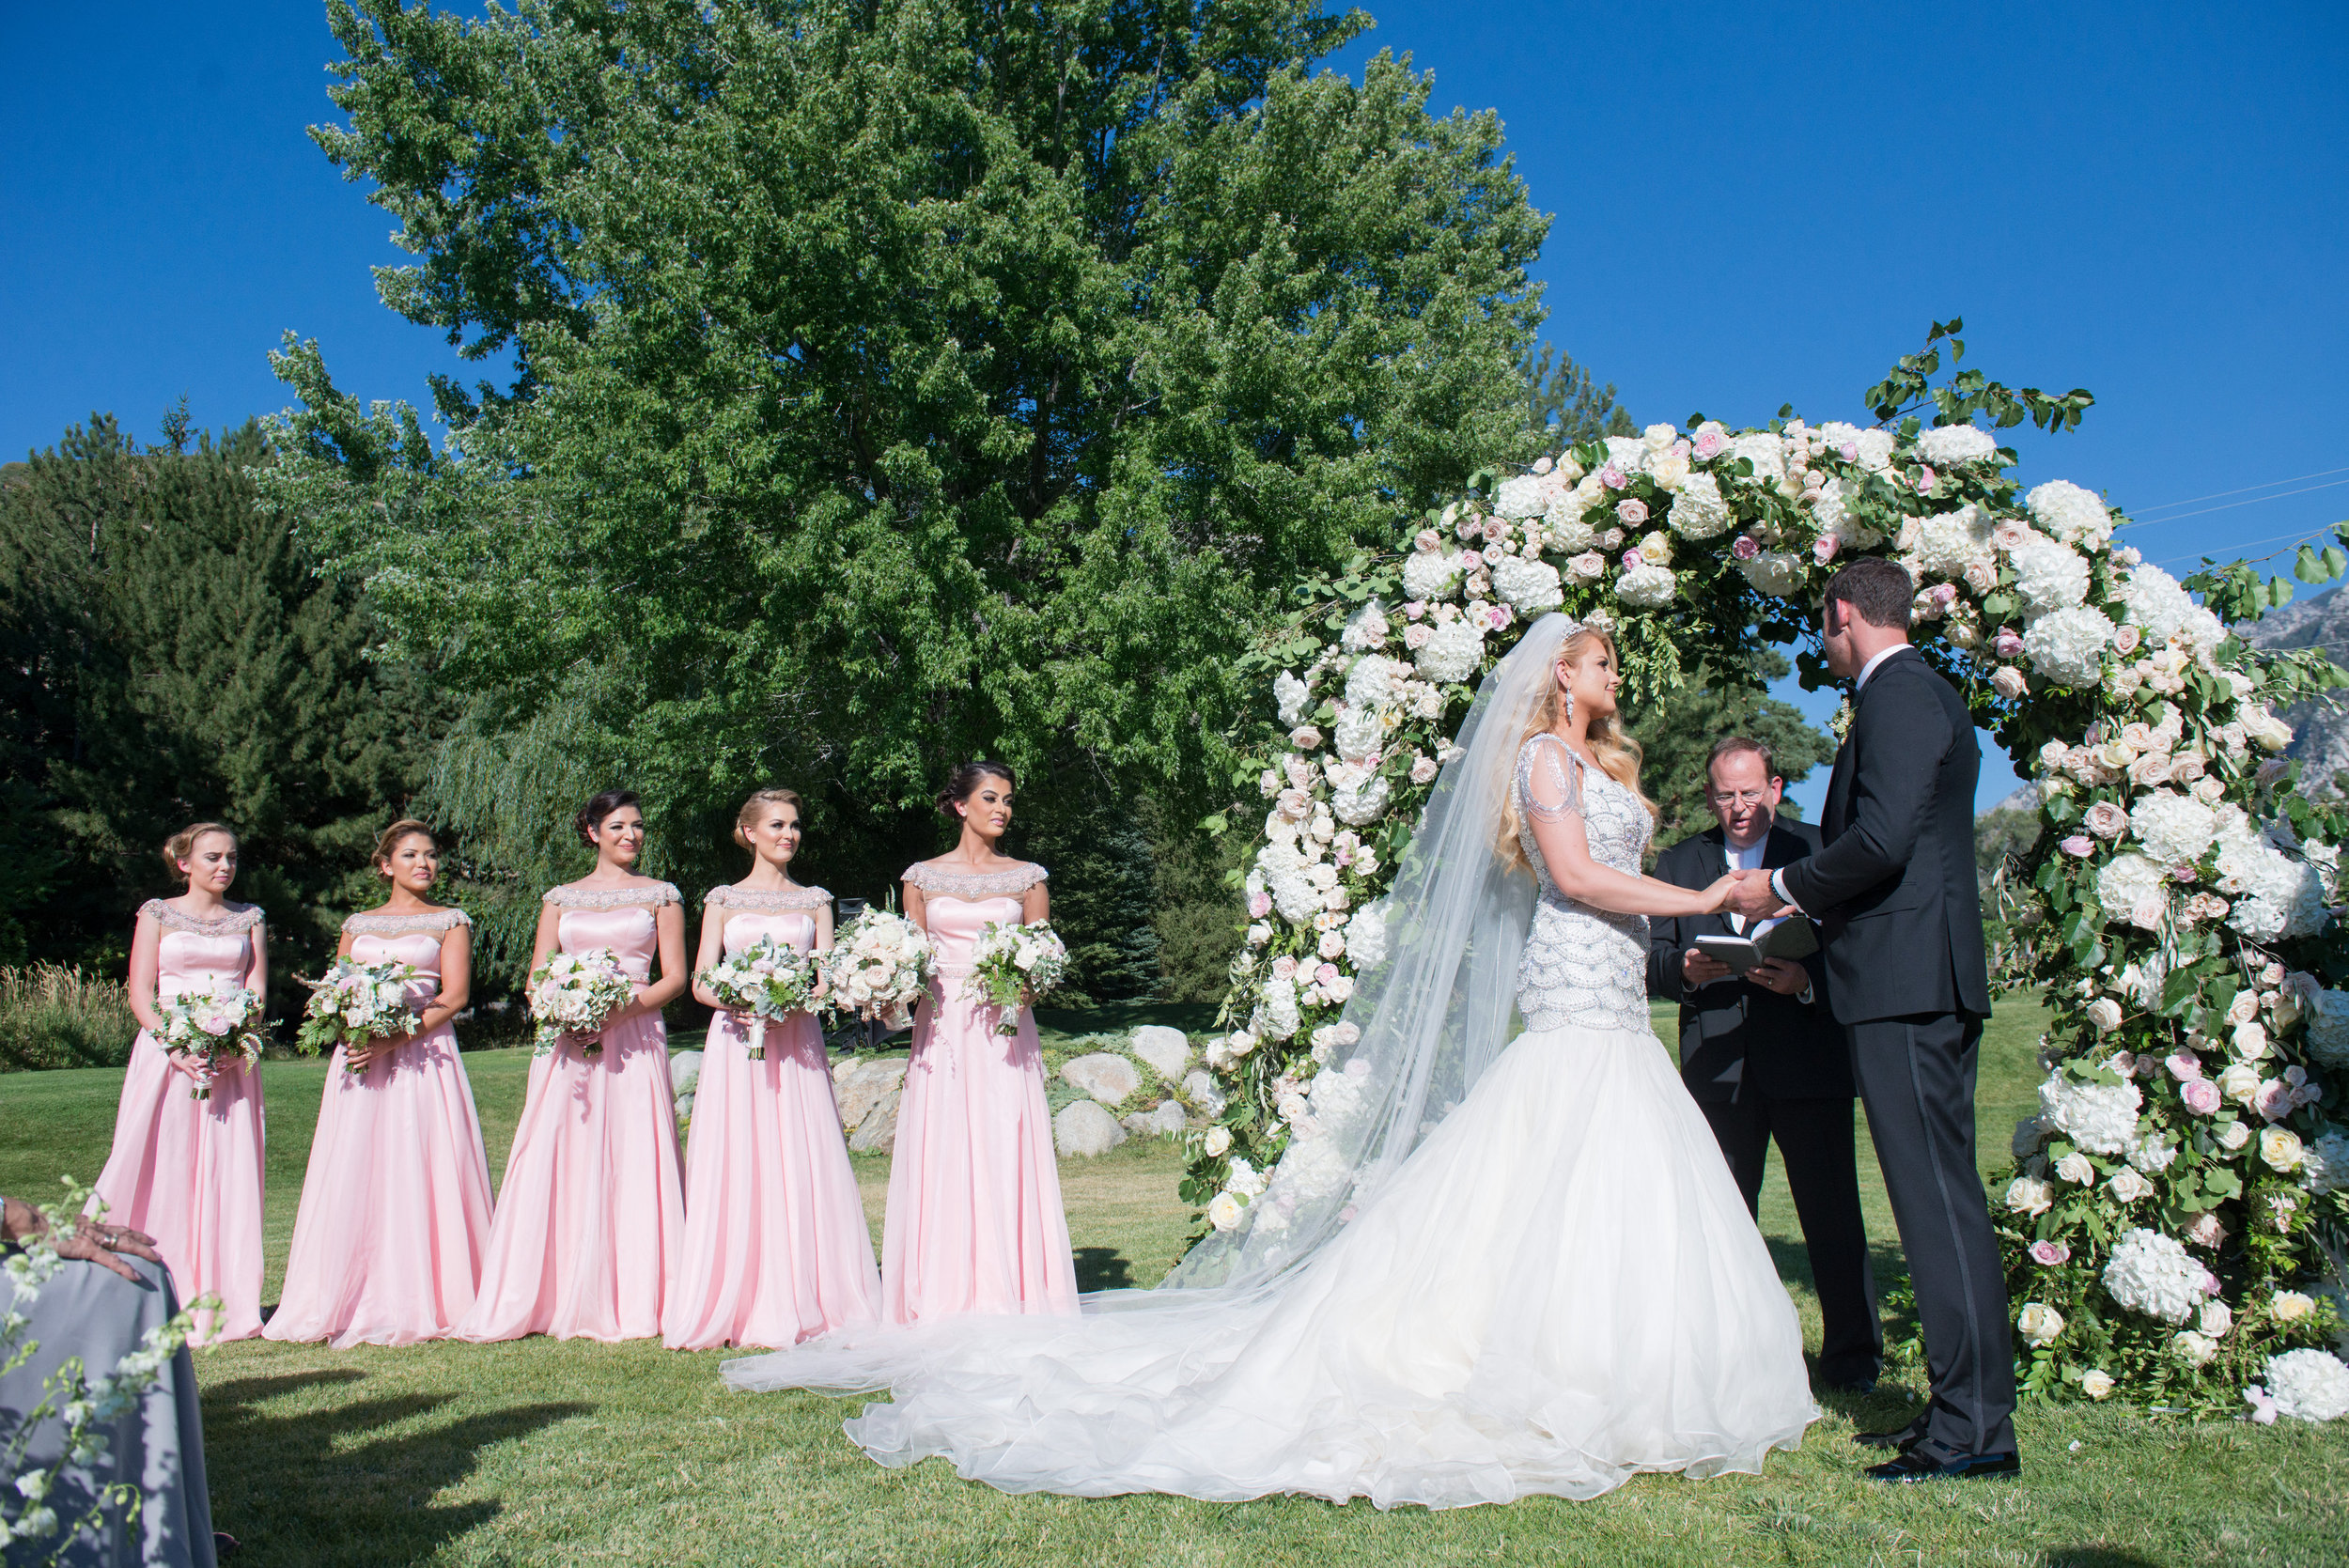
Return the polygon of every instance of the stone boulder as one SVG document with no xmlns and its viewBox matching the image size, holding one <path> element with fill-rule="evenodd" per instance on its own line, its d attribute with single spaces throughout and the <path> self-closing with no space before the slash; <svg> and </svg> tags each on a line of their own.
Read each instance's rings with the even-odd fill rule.
<svg viewBox="0 0 2349 1568">
<path fill-rule="evenodd" d="M 1218 1088 L 1212 1075 L 1204 1069 L 1194 1069 L 1183 1079 L 1180 1086 L 1184 1094 L 1204 1112 L 1210 1116 L 1219 1114 L 1225 1105 L 1225 1098 Z"/>
<path fill-rule="evenodd" d="M 1057 1152 L 1064 1157 L 1098 1157 L 1127 1141 L 1128 1133 L 1103 1106 L 1091 1098 L 1069 1103 L 1053 1119 L 1054 1140 Z"/>
<path fill-rule="evenodd" d="M 1107 1052 L 1097 1052 L 1071 1059 L 1062 1066 L 1061 1075 L 1064 1080 L 1106 1106 L 1114 1107 L 1134 1094 L 1141 1086 L 1141 1074 L 1135 1064 L 1124 1056 Z"/>
<path fill-rule="evenodd" d="M 1161 1138 L 1179 1137 L 1188 1129 L 1189 1117 L 1182 1103 L 1169 1097 L 1148 1110 L 1122 1118 L 1122 1125 L 1128 1133 L 1137 1138 Z"/>
<path fill-rule="evenodd" d="M 669 1060 L 673 1096 L 683 1096 L 691 1094 L 698 1079 L 704 1054 L 701 1050 L 689 1049 L 674 1052 Z"/>
<path fill-rule="evenodd" d="M 1154 1069 L 1165 1082 L 1177 1082 L 1191 1061 L 1191 1051 L 1182 1032 L 1166 1026 L 1143 1026 L 1133 1031 L 1130 1047 L 1135 1057 Z"/>
<path fill-rule="evenodd" d="M 851 1057 L 845 1058 L 833 1065 L 835 1094 L 848 1146 L 853 1152 L 887 1151 L 894 1146 L 898 1109 L 908 1063 L 906 1058 Z"/>
</svg>

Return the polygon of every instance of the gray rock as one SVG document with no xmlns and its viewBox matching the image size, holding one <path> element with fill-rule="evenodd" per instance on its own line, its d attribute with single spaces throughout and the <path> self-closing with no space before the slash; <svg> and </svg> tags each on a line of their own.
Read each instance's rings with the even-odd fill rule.
<svg viewBox="0 0 2349 1568">
<path fill-rule="evenodd" d="M 677 1120 L 681 1122 L 690 1121 L 694 1102 L 694 1095 L 689 1092 L 677 1097 L 674 1103 L 674 1112 Z"/>
<path fill-rule="evenodd" d="M 898 1105 L 907 1066 L 906 1058 L 848 1057 L 834 1064 L 834 1087 L 838 1109 L 850 1149 L 860 1153 L 894 1147 Z"/>
<path fill-rule="evenodd" d="M 692 1092 L 697 1080 L 703 1059 L 703 1052 L 699 1050 L 682 1050 L 672 1054 L 670 1061 L 670 1068 L 673 1095 L 685 1095 Z"/>
<path fill-rule="evenodd" d="M 848 1148 L 856 1153 L 894 1152 L 901 1094 L 894 1090 L 879 1099 L 848 1137 Z"/>
<path fill-rule="evenodd" d="M 1121 1124 L 1128 1133 L 1137 1138 L 1165 1138 L 1181 1136 L 1189 1127 L 1189 1115 L 1179 1101 L 1171 1098 L 1162 1101 L 1149 1110 L 1124 1117 Z"/>
<path fill-rule="evenodd" d="M 1206 1114 L 1212 1116 L 1221 1113 L 1226 1099 L 1217 1087 L 1212 1076 L 1203 1068 L 1193 1070 L 1184 1078 L 1180 1086 L 1184 1094 Z"/>
<path fill-rule="evenodd" d="M 1177 1081 L 1192 1058 L 1185 1035 L 1179 1031 L 1166 1026 L 1143 1026 L 1133 1031 L 1130 1048 L 1135 1057 L 1154 1069 L 1162 1079 L 1170 1083 Z"/>
<path fill-rule="evenodd" d="M 1062 1110 L 1053 1119 L 1055 1146 L 1061 1156 L 1093 1157 L 1103 1154 L 1127 1141 L 1127 1132 L 1102 1105 L 1091 1099 L 1075 1101 Z"/>
<path fill-rule="evenodd" d="M 1141 1074 L 1135 1064 L 1124 1056 L 1107 1052 L 1097 1052 L 1070 1059 L 1061 1069 L 1061 1078 L 1106 1106 L 1115 1106 L 1133 1094 L 1141 1086 Z"/>
</svg>

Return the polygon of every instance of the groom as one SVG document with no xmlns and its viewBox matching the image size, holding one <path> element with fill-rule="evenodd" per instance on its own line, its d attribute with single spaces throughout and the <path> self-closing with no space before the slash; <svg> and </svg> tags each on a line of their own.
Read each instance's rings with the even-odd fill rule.
<svg viewBox="0 0 2349 1568">
<path fill-rule="evenodd" d="M 1912 1280 L 1927 1356 L 1932 1398 L 1906 1430 L 1860 1436 L 1895 1453 L 1866 1473 L 1889 1482 L 1978 1478 L 2020 1471 L 2011 1418 L 2015 1393 L 2003 1265 L 1975 1159 L 1975 1056 L 1990 1003 L 1973 846 L 1972 812 L 1981 755 L 1964 700 L 1907 643 L 1915 586 L 1895 562 L 1863 557 L 1829 581 L 1823 613 L 1824 649 L 1832 674 L 1855 681 L 1850 725 L 1836 758 L 1823 815 L 1821 850 L 1775 871 L 1743 872 L 1729 907 L 1750 919 L 1791 906 L 1817 919 L 1825 943 L 1832 1013 L 1848 1029 L 1854 1067 Z"/>
</svg>

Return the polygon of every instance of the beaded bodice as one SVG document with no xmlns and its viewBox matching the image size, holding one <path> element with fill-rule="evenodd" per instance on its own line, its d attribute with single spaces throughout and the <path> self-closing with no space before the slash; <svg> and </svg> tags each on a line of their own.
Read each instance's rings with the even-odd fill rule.
<svg viewBox="0 0 2349 1568">
<path fill-rule="evenodd" d="M 733 886 L 711 888 L 705 899 L 705 908 L 723 921 L 723 949 L 731 955 L 745 952 L 768 936 L 805 951 L 814 948 L 817 933 L 816 911 L 829 906 L 832 896 L 822 888 L 794 886 L 777 890 L 748 889 Z"/>
<path fill-rule="evenodd" d="M 215 980 L 241 986 L 253 967 L 253 933 L 266 918 L 260 906 L 244 906 L 208 919 L 190 916 L 163 900 L 149 900 L 139 912 L 153 919 L 159 926 L 156 987 L 159 1001 L 169 1001 L 184 994 L 208 988 Z"/>
<path fill-rule="evenodd" d="M 1519 842 L 1538 881 L 1539 898 L 1519 969 L 1518 1005 L 1530 1032 L 1570 1026 L 1645 1031 L 1649 1026 L 1644 982 L 1649 925 L 1646 917 L 1601 910 L 1567 898 L 1556 886 L 1534 838 L 1534 824 L 1572 815 L 1580 818 L 1592 860 L 1613 870 L 1637 877 L 1655 824 L 1638 795 L 1601 771 L 1590 768 L 1557 737 L 1545 734 L 1532 737 L 1519 751 L 1514 785 L 1519 809 Z"/>
<path fill-rule="evenodd" d="M 978 873 L 957 872 L 919 862 L 906 871 L 903 881 L 923 891 L 926 896 L 957 898 L 971 903 L 995 898 L 1019 898 L 1032 887 L 1049 877 L 1045 868 L 1033 862 L 1016 862 L 1001 870 Z"/>
<path fill-rule="evenodd" d="M 442 936 L 454 927 L 472 925 L 470 918 L 462 909 L 453 908 L 401 914 L 377 912 L 358 913 L 347 917 L 340 927 L 345 934 L 387 939 L 414 935 Z"/>
<path fill-rule="evenodd" d="M 557 930 L 560 944 L 566 952 L 581 953 L 599 948 L 609 949 L 618 956 L 624 969 L 640 983 L 647 979 L 658 950 L 658 926 L 655 910 L 680 902 L 677 888 L 665 882 L 650 882 L 613 888 L 555 887 L 544 894 L 544 902 L 560 909 Z"/>
<path fill-rule="evenodd" d="M 753 889 L 724 884 L 709 890 L 704 899 L 705 908 L 717 908 L 744 912 L 769 913 L 812 910 L 832 903 L 832 895 L 820 887 L 791 886 L 780 889 Z"/>
</svg>

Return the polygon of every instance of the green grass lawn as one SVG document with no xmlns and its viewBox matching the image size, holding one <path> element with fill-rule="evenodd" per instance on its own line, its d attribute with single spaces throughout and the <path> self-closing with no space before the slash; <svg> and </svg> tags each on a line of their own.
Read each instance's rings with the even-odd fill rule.
<svg viewBox="0 0 2349 1568">
<path fill-rule="evenodd" d="M 1862 1482 L 1851 1433 L 1905 1417 L 1909 1389 L 1823 1402 L 1828 1412 L 1797 1453 L 1772 1458 L 1766 1476 L 1704 1482 L 1647 1476 L 1593 1503 L 1547 1500 L 1435 1514 L 1282 1498 L 1229 1507 L 1162 1498 L 1007 1498 L 959 1480 L 941 1463 L 889 1472 L 866 1462 L 837 1431 L 850 1405 L 804 1395 L 732 1395 L 716 1381 L 721 1354 L 537 1341 L 332 1352 L 248 1342 L 198 1354 L 216 1522 L 246 1543 L 236 1568 L 286 1564 L 705 1563 L 1240 1565 L 1960 1563 L 2135 1568 L 2149 1564 L 2338 1563 L 2349 1559 L 2349 1432 L 2155 1418 L 2111 1407 L 2030 1410 L 2018 1421 L 2028 1470 L 2020 1483 L 1890 1491 Z M 1081 1283 L 1154 1283 L 1178 1254 L 1189 1215 L 1174 1195 L 1178 1153 L 1156 1142 L 1062 1167 Z M 94 1178 L 109 1141 L 119 1072 L 90 1070 L 0 1076 L 0 1190 L 38 1191 L 67 1172 Z M 271 1111 L 269 1217 L 272 1294 L 292 1223 L 325 1067 L 274 1061 L 264 1067 Z M 2033 1103 L 2035 1012 L 2009 1005 L 1991 1028 L 1982 1081 L 1984 1167 L 2002 1158 L 2012 1121 Z M 521 1106 L 526 1052 L 468 1055 L 494 1170 L 500 1171 Z M 1815 1345 L 1818 1322 L 1789 1198 L 1774 1172 L 1762 1218 Z M 1863 1161 L 1879 1273 L 1896 1275 L 1900 1258 L 1880 1188 Z M 877 1230 L 888 1162 L 857 1162 Z M 1071 1036 L 1113 1026 L 1098 1015 L 1060 1015 L 1046 1022 Z"/>
</svg>

